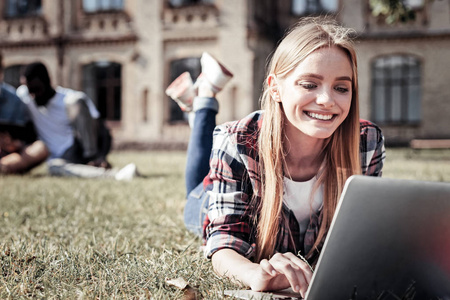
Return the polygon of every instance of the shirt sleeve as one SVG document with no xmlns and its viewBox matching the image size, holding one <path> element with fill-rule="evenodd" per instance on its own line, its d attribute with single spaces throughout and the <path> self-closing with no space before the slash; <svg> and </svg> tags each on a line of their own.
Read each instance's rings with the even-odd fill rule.
<svg viewBox="0 0 450 300">
<path fill-rule="evenodd" d="M 206 179 L 209 196 L 209 204 L 208 215 L 209 223 L 205 228 L 206 245 L 205 250 L 205 255 L 209 258 L 217 251 L 226 248 L 232 249 L 245 257 L 249 258 L 254 255 L 254 245 L 250 243 L 250 235 L 251 231 L 250 218 L 248 214 L 249 201 L 251 200 L 251 193 L 249 187 L 248 172 L 245 166 L 244 160 L 249 159 L 237 144 L 235 135 L 229 133 L 226 126 L 217 126 L 214 132 L 214 139 L 210 163 L 210 171 L 209 175 Z"/>
<path fill-rule="evenodd" d="M 67 103 L 74 103 L 79 100 L 82 99 L 86 104 L 93 119 L 97 119 L 101 116 L 91 98 L 89 97 L 83 92 L 57 86 L 56 90 L 66 95 L 65 100 L 63 100 Z"/>
<path fill-rule="evenodd" d="M 30 120 L 26 106 L 16 94 L 11 92 L 10 88 L 5 88 L 4 84 L 0 84 L 0 121 L 7 124 L 21 126 L 25 126 Z"/>
<path fill-rule="evenodd" d="M 368 121 L 361 121 L 360 125 L 361 129 L 360 144 L 360 153 L 362 173 L 363 175 L 372 176 L 377 176 L 381 177 L 384 163 L 386 157 L 384 141 L 384 137 L 380 128 L 374 124 Z"/>
</svg>

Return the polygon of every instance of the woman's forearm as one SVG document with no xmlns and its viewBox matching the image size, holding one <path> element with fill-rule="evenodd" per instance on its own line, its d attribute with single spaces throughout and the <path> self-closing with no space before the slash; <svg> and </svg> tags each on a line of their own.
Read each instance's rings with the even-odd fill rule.
<svg viewBox="0 0 450 300">
<path fill-rule="evenodd" d="M 249 260 L 232 249 L 222 249 L 213 254 L 212 258 L 212 262 L 215 272 L 222 276 L 226 276 L 235 282 L 243 284 L 253 290 L 258 291 L 278 290 L 290 287 L 297 292 L 304 296 L 311 280 L 312 274 L 308 265 L 292 253 L 275 253 L 270 260 L 264 259 L 259 263 L 254 263 Z"/>
<path fill-rule="evenodd" d="M 234 282 L 242 284 L 246 286 L 251 287 L 252 283 L 250 279 L 258 267 L 259 269 L 259 264 L 253 263 L 248 259 L 231 249 L 223 249 L 214 253 L 212 257 L 212 263 L 214 271 L 219 275 L 228 277 Z"/>
</svg>

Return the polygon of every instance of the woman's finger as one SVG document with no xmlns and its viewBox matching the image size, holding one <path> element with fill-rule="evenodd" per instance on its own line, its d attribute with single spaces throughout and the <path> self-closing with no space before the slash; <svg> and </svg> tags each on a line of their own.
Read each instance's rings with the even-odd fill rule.
<svg viewBox="0 0 450 300">
<path fill-rule="evenodd" d="M 308 283 L 306 278 L 304 274 L 304 270 L 291 260 L 292 257 L 288 256 L 284 254 L 276 254 L 271 258 L 269 262 L 273 267 L 276 271 L 284 275 L 289 282 L 290 285 L 295 292 L 300 292 L 303 297 L 308 287 Z"/>
<path fill-rule="evenodd" d="M 276 276 L 277 274 L 277 272 L 267 259 L 264 259 L 260 261 L 259 265 L 260 265 L 262 270 L 271 276 Z"/>
<path fill-rule="evenodd" d="M 300 268 L 302 269 L 308 284 L 308 286 L 312 278 L 313 273 L 312 275 L 311 267 L 304 261 L 297 256 L 292 253 L 289 252 L 284 254 L 289 259 Z"/>
</svg>

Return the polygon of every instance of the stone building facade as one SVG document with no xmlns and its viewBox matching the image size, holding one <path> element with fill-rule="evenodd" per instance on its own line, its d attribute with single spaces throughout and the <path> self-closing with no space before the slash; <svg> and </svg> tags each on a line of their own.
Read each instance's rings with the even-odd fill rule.
<svg viewBox="0 0 450 300">
<path fill-rule="evenodd" d="M 389 26 L 371 14 L 368 0 L 113 0 L 31 0 L 25 1 L 5 0 L 0 3 L 0 49 L 5 69 L 5 81 L 18 86 L 21 66 L 37 60 L 43 62 L 49 69 L 53 84 L 82 90 L 92 97 L 113 132 L 116 145 L 127 143 L 187 143 L 189 132 L 186 117 L 164 93 L 165 88 L 180 72 L 189 71 L 194 78 L 200 71 L 199 58 L 205 50 L 220 60 L 236 74 L 218 98 L 221 106 L 218 123 L 239 118 L 258 108 L 258 100 L 265 74 L 266 61 L 284 31 L 304 15 L 325 13 L 334 16 L 339 22 L 356 29 L 360 88 L 361 117 L 373 120 L 379 124 L 385 132 L 388 143 L 403 144 L 418 138 L 450 138 L 450 84 L 450 73 L 450 2 L 446 0 L 410 0 L 416 11 L 416 19 L 408 23 Z"/>
</svg>

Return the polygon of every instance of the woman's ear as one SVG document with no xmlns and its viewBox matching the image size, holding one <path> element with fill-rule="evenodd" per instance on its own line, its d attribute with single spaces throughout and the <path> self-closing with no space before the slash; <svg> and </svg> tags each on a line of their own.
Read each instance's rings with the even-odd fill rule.
<svg viewBox="0 0 450 300">
<path fill-rule="evenodd" d="M 274 74 L 270 74 L 267 78 L 267 83 L 270 95 L 271 95 L 271 98 L 277 102 L 281 102 L 280 89 L 280 85 L 279 87 L 278 82 L 275 75 Z"/>
</svg>

